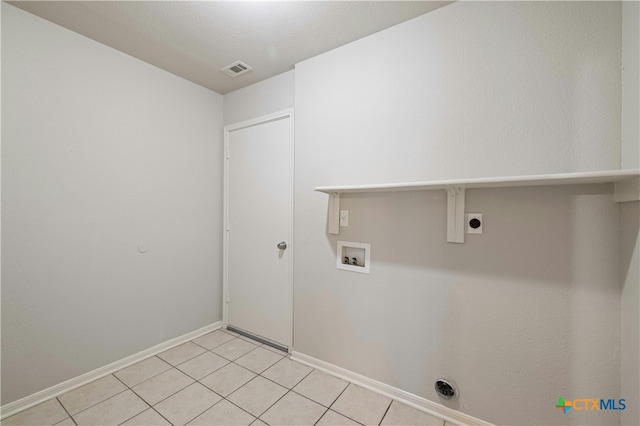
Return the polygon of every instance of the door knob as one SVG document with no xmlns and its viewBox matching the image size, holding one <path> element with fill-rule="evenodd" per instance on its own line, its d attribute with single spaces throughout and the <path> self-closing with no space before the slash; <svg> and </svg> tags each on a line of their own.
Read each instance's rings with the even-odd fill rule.
<svg viewBox="0 0 640 426">
<path fill-rule="evenodd" d="M 287 247 L 287 246 L 286 242 L 282 241 L 284 242 L 281 242 L 277 244 L 277 248 L 281 250 L 285 250 Z"/>
</svg>

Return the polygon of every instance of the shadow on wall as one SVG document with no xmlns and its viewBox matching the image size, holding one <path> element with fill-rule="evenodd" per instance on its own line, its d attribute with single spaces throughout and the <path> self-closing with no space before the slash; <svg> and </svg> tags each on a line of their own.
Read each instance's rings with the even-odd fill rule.
<svg viewBox="0 0 640 426">
<path fill-rule="evenodd" d="M 446 191 L 413 191 L 390 193 L 342 194 L 340 209 L 350 210 L 350 225 L 340 228 L 340 235 L 326 235 L 335 255 L 337 240 L 343 240 L 372 243 L 372 266 L 394 264 L 412 268 L 465 272 L 479 275 L 512 276 L 519 279 L 526 278 L 555 283 L 568 282 L 570 278 L 572 201 L 572 195 L 606 194 L 611 191 L 608 185 L 594 185 L 583 188 L 577 186 L 555 187 L 481 189 L 467 190 L 466 211 L 484 213 L 484 235 L 465 235 L 465 244 L 446 243 Z"/>
<path fill-rule="evenodd" d="M 555 284 L 571 282 L 572 236 L 572 223 L 575 218 L 573 201 L 574 197 L 591 196 L 611 196 L 611 184 L 597 185 L 579 185 L 515 188 L 469 189 L 466 195 L 466 212 L 484 213 L 483 235 L 465 235 L 465 244 L 446 243 L 446 191 L 412 191 L 391 193 L 345 194 L 341 196 L 341 209 L 350 210 L 350 227 L 340 227 L 340 235 L 325 234 L 335 256 L 338 240 L 370 243 L 372 247 L 372 267 L 389 264 L 412 268 L 490 276 L 511 276 L 519 280 L 528 279 Z"/>
<path fill-rule="evenodd" d="M 637 275 L 637 271 L 631 271 L 634 259 L 634 253 L 637 255 L 633 248 L 637 245 L 637 240 L 640 236 L 640 202 L 635 202 L 633 203 L 629 203 L 622 208 L 629 209 L 624 216 L 624 223 L 621 225 L 626 237 L 623 239 L 624 245 L 622 252 L 621 266 L 622 278 L 621 282 L 624 284 L 627 280 L 625 278 L 630 274 L 635 272 Z"/>
<path fill-rule="evenodd" d="M 348 194 L 341 196 L 341 209 L 349 209 L 349 227 L 342 227 L 338 236 L 325 234 L 335 257 L 337 240 L 371 243 L 371 276 L 338 271 L 335 279 L 346 280 L 353 289 L 369 289 L 358 298 L 342 287 L 333 288 L 340 296 L 328 293 L 323 297 L 335 299 L 325 307 L 340 310 L 342 329 L 334 334 L 342 349 L 366 344 L 368 349 L 394 362 L 381 364 L 379 359 L 357 364 L 365 374 L 379 366 L 373 377 L 444 405 L 496 423 L 561 423 L 569 420 L 558 416 L 550 402 L 560 395 L 614 394 L 618 382 L 619 323 L 608 314 L 619 310 L 619 207 L 613 201 L 611 184 L 542 187 L 477 189 L 467 191 L 466 211 L 484 214 L 484 235 L 466 235 L 464 244 L 446 243 L 446 193 L 442 190 L 368 194 Z M 386 298 L 402 308 L 402 315 L 389 317 L 389 312 L 381 313 L 374 336 L 363 329 L 375 319 L 375 305 L 371 300 Z M 433 388 L 434 380 L 444 377 L 455 381 L 461 392 L 461 399 L 449 402 L 439 399 Z M 587 424 L 615 422 L 616 413 L 600 413 L 580 420 Z M 390 354 L 389 347 L 404 348 Z M 362 342 L 369 334 L 372 342 Z M 402 339 L 397 336 L 411 329 Z"/>
</svg>

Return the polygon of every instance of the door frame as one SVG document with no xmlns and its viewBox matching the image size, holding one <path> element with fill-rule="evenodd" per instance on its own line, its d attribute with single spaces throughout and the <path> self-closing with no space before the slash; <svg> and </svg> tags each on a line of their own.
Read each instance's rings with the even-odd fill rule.
<svg viewBox="0 0 640 426">
<path fill-rule="evenodd" d="M 290 122 L 290 133 L 289 162 L 290 192 L 289 196 L 290 202 L 290 241 L 286 241 L 290 252 L 288 274 L 288 311 L 289 323 L 288 342 L 278 342 L 286 345 L 290 354 L 293 346 L 293 265 L 294 255 L 293 251 L 294 231 L 294 195 L 295 191 L 294 184 L 294 110 L 291 108 L 233 124 L 224 126 L 224 161 L 223 236 L 223 326 L 225 330 L 228 325 L 228 306 L 229 302 L 228 273 L 229 216 L 228 212 L 229 188 L 229 137 L 231 132 L 288 118 Z"/>
</svg>

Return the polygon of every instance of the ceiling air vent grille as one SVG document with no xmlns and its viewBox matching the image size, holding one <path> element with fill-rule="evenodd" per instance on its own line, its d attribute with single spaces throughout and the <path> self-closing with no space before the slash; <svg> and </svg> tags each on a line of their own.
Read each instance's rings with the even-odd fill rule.
<svg viewBox="0 0 640 426">
<path fill-rule="evenodd" d="M 221 69 L 221 71 L 232 77 L 235 77 L 250 71 L 254 68 L 240 61 L 236 61 L 236 62 Z"/>
</svg>

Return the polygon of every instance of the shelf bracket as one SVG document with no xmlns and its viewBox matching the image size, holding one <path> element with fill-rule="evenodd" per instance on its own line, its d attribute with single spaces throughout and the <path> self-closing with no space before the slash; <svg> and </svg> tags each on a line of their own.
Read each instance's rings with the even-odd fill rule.
<svg viewBox="0 0 640 426">
<path fill-rule="evenodd" d="M 464 243 L 464 229 L 465 197 L 465 189 L 461 187 L 451 187 L 447 189 L 447 241 L 453 243 Z"/>
<path fill-rule="evenodd" d="M 640 179 L 639 175 L 634 177 L 620 181 L 614 183 L 614 202 L 624 202 L 640 200 Z"/>
<path fill-rule="evenodd" d="M 339 221 L 340 199 L 340 193 L 336 192 L 329 193 L 328 217 L 328 221 L 327 228 L 329 234 L 339 235 Z"/>
</svg>

